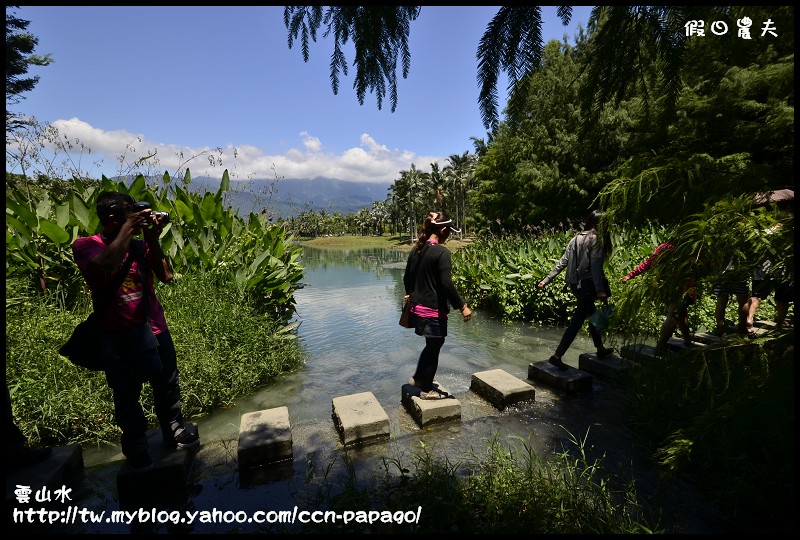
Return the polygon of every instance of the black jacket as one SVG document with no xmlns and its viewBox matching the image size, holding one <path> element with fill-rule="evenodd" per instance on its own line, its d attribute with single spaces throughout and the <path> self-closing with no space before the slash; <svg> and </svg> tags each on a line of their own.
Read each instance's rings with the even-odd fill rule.
<svg viewBox="0 0 800 540">
<path fill-rule="evenodd" d="M 406 294 L 411 294 L 411 301 L 418 303 L 430 308 L 437 309 L 442 313 L 449 313 L 448 301 L 453 308 L 461 310 L 465 303 L 453 285 L 451 277 L 452 264 L 450 250 L 439 244 L 428 243 L 423 249 L 421 261 L 416 252 L 416 246 L 410 251 L 403 280 Z"/>
</svg>

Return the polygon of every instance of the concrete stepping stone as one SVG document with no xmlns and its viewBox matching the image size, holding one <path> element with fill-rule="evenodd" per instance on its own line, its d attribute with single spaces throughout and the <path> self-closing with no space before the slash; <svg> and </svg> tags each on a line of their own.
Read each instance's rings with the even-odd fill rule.
<svg viewBox="0 0 800 540">
<path fill-rule="evenodd" d="M 701 343 L 708 345 L 718 344 L 721 343 L 722 339 L 721 337 L 709 332 L 698 332 L 693 335 L 694 340 Z"/>
<path fill-rule="evenodd" d="M 237 453 L 240 470 L 272 464 L 278 462 L 292 459 L 292 435 L 288 407 L 283 406 L 274 408 L 246 413 L 241 416 Z"/>
<path fill-rule="evenodd" d="M 420 398 L 421 389 L 410 384 L 404 384 L 401 389 L 401 402 L 407 411 L 420 427 L 461 420 L 461 403 L 453 397 L 434 400 L 424 400 Z M 433 386 L 441 392 L 450 395 L 448 391 L 434 380 Z"/>
<path fill-rule="evenodd" d="M 524 401 L 535 399 L 535 389 L 528 383 L 516 377 L 501 369 L 494 369 L 475 373 L 472 376 L 470 389 L 488 401 L 498 409 L 503 410 L 508 406 Z"/>
<path fill-rule="evenodd" d="M 389 416 L 371 392 L 365 392 L 345 396 L 336 397 L 332 399 L 332 415 L 334 423 L 342 442 L 345 446 L 357 443 L 366 443 L 388 438 L 390 434 Z"/>
<path fill-rule="evenodd" d="M 584 353 L 579 356 L 579 369 L 597 375 L 608 378 L 620 377 L 626 375 L 630 369 L 630 363 L 614 353 L 601 359 L 597 357 L 597 353 Z"/>
<path fill-rule="evenodd" d="M 188 478 L 194 458 L 201 445 L 188 449 L 172 449 L 164 446 L 160 429 L 148 431 L 148 452 L 155 466 L 147 471 L 134 471 L 125 461 L 117 474 L 117 487 L 120 509 L 132 511 L 141 508 L 175 508 L 187 503 L 189 495 L 189 485 Z M 196 428 L 196 424 L 191 424 Z"/>
<path fill-rule="evenodd" d="M 701 341 L 692 341 L 688 347 L 683 340 L 684 339 L 672 336 L 668 341 L 666 345 L 667 349 L 678 352 L 696 352 L 709 346 Z"/>
<path fill-rule="evenodd" d="M 566 370 L 561 370 L 546 360 L 529 364 L 528 371 L 528 379 L 534 381 L 538 382 L 557 389 L 572 392 L 577 392 L 590 391 L 592 388 L 592 376 L 584 371 L 571 367 Z"/>
<path fill-rule="evenodd" d="M 770 330 L 777 328 L 777 324 L 773 321 L 763 320 L 757 320 L 753 322 L 754 328 L 762 328 Z"/>
<path fill-rule="evenodd" d="M 5 489 L 6 508 L 18 507 L 25 510 L 30 504 L 17 504 L 17 494 L 18 486 L 25 486 L 31 490 L 30 496 L 32 502 L 35 493 L 42 488 L 46 488 L 52 492 L 65 486 L 74 489 L 76 481 L 80 479 L 84 469 L 82 450 L 79 444 L 73 444 L 65 446 L 53 447 L 49 456 L 44 460 L 31 465 L 6 470 Z"/>
<path fill-rule="evenodd" d="M 620 349 L 620 355 L 625 359 L 632 362 L 640 362 L 650 360 L 659 359 L 659 356 L 655 352 L 655 347 L 651 345 L 643 343 L 633 343 L 624 345 Z"/>
</svg>

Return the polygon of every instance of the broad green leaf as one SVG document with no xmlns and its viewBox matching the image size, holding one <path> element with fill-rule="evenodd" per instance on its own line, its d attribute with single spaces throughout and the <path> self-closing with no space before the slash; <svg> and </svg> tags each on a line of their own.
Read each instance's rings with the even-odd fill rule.
<svg viewBox="0 0 800 540">
<path fill-rule="evenodd" d="M 40 220 L 40 230 L 45 236 L 54 242 L 60 244 L 68 242 L 70 239 L 70 235 L 61 227 L 49 220 L 44 218 Z"/>
<path fill-rule="evenodd" d="M 66 228 L 69 223 L 70 217 L 70 210 L 69 203 L 64 203 L 56 207 L 56 222 L 58 226 L 62 228 Z"/>
</svg>

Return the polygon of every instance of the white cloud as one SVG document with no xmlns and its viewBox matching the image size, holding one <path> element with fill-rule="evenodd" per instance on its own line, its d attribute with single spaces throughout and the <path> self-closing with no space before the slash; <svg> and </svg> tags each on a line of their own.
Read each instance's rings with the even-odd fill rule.
<svg viewBox="0 0 800 540">
<path fill-rule="evenodd" d="M 289 148 L 283 154 L 269 155 L 259 148 L 249 145 L 219 147 L 187 147 L 148 140 L 144 134 L 135 134 L 123 130 L 105 131 L 76 118 L 53 121 L 52 126 L 58 130 L 58 140 L 71 142 L 70 161 L 64 160 L 68 156 L 62 151 L 56 153 L 55 163 L 63 163 L 63 177 L 69 177 L 76 167 L 91 177 L 108 176 L 130 173 L 134 164 L 149 155 L 142 165 L 150 170 L 139 170 L 147 174 L 181 174 L 188 167 L 193 176 L 221 176 L 224 170 L 228 169 L 232 179 L 270 178 L 278 177 L 295 179 L 323 177 L 362 182 L 390 182 L 398 178 L 401 170 L 408 170 L 413 162 L 419 170 L 429 171 L 431 162 L 445 163 L 442 157 L 420 156 L 409 150 L 390 149 L 376 141 L 367 133 L 361 134 L 359 144 L 338 154 L 326 151 L 323 142 L 317 137 L 306 131 L 299 133 L 299 146 Z"/>
</svg>

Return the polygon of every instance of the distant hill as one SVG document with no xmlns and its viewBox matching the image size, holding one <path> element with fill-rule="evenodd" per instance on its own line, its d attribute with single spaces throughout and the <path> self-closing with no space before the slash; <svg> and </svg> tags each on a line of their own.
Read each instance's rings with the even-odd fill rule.
<svg viewBox="0 0 800 540">
<path fill-rule="evenodd" d="M 317 212 L 324 209 L 331 214 L 337 212 L 343 214 L 353 213 L 365 208 L 371 208 L 374 201 L 382 201 L 386 200 L 391 182 L 379 183 L 368 183 L 347 181 L 325 178 L 309 179 L 282 179 L 274 180 L 258 179 L 242 181 L 238 180 L 231 180 L 228 196 L 231 205 L 243 217 L 251 212 L 258 213 L 264 208 L 276 218 L 285 218 L 294 216 L 303 211 L 312 210 Z M 196 192 L 217 191 L 221 179 L 208 177 L 193 177 L 189 189 Z"/>
</svg>

